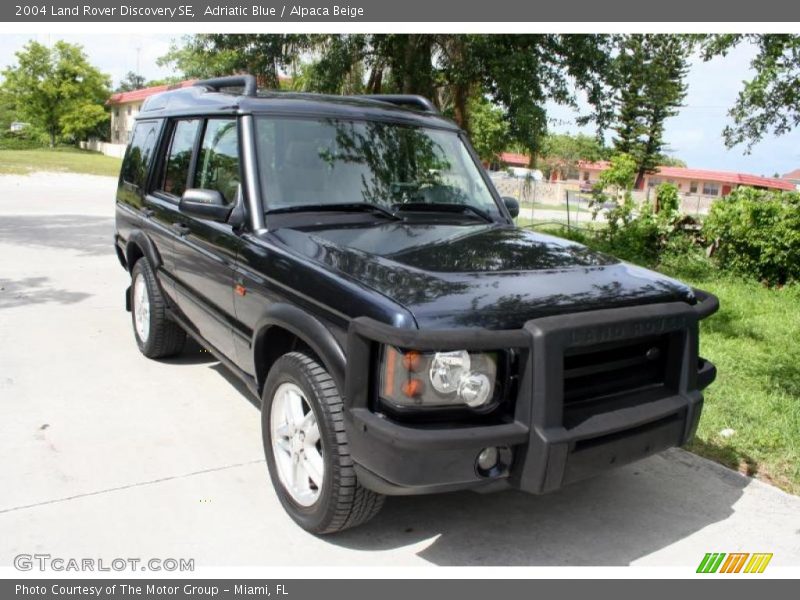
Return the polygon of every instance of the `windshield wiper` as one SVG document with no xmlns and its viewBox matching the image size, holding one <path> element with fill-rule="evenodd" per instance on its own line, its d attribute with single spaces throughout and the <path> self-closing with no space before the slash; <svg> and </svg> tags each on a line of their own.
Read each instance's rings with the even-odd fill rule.
<svg viewBox="0 0 800 600">
<path fill-rule="evenodd" d="M 395 212 L 402 211 L 422 211 L 443 212 L 470 213 L 490 223 L 494 222 L 491 216 L 483 210 L 474 206 L 466 204 L 450 203 L 409 202 L 405 203 L 400 203 L 393 205 Z"/>
<path fill-rule="evenodd" d="M 266 214 L 274 214 L 300 212 L 339 211 L 345 212 L 356 211 L 371 212 L 378 213 L 391 219 L 396 220 L 401 218 L 392 211 L 377 205 L 364 202 L 359 203 L 334 203 L 297 205 L 280 207 L 266 210 Z"/>
</svg>

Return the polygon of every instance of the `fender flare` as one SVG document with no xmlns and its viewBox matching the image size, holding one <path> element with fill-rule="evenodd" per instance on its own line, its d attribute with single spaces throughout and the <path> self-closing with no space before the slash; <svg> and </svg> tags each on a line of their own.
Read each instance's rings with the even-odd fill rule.
<svg viewBox="0 0 800 600">
<path fill-rule="evenodd" d="M 316 354 L 335 381 L 339 390 L 343 395 L 346 369 L 346 357 L 343 349 L 330 330 L 319 319 L 307 312 L 293 305 L 281 302 L 270 305 L 256 324 L 253 331 L 252 346 L 254 358 L 260 354 L 265 343 L 269 329 L 273 327 L 279 327 L 291 333 L 310 347 L 312 351 Z M 259 365 L 255 364 L 259 393 L 266 378 L 266 373 L 259 377 Z"/>
<path fill-rule="evenodd" d="M 162 266 L 163 262 L 155 245 L 149 236 L 143 230 L 134 230 L 129 237 L 126 244 L 125 255 L 129 271 L 134 267 L 131 262 L 132 250 L 133 246 L 138 246 L 142 253 L 149 261 L 155 271 Z"/>
</svg>

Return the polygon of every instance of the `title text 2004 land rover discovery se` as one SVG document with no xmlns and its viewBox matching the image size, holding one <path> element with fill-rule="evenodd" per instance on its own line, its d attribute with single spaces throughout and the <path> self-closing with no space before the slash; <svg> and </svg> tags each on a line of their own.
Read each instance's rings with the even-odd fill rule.
<svg viewBox="0 0 800 600">
<path fill-rule="evenodd" d="M 206 81 L 148 98 L 138 117 L 120 175 L 116 214 L 116 252 L 133 279 L 126 296 L 139 349 L 151 359 L 180 353 L 188 333 L 215 355 L 261 399 L 264 448 L 272 482 L 285 509 L 301 527 L 316 533 L 333 532 L 365 522 L 378 512 L 385 494 L 421 494 L 463 489 L 499 490 L 513 488 L 539 494 L 599 472 L 687 442 L 696 429 L 703 401 L 702 391 L 715 377 L 715 367 L 698 356 L 698 321 L 718 309 L 714 296 L 567 241 L 514 227 L 517 202 L 497 195 L 463 133 L 422 98 L 411 96 L 334 97 L 257 92 L 254 77 L 243 76 Z"/>
</svg>

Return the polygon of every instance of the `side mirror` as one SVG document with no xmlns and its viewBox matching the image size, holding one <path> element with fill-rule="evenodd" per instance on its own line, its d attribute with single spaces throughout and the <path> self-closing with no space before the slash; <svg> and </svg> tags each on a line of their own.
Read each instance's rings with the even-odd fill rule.
<svg viewBox="0 0 800 600">
<path fill-rule="evenodd" d="M 502 199 L 504 203 L 512 218 L 517 218 L 519 214 L 520 210 L 520 206 L 518 201 L 515 197 L 505 196 Z"/>
<path fill-rule="evenodd" d="M 184 191 L 179 204 L 179 211 L 189 216 L 197 218 L 210 220 L 218 222 L 226 222 L 230 215 L 232 209 L 231 205 L 226 204 L 224 199 L 220 192 L 216 190 L 191 188 Z"/>
</svg>

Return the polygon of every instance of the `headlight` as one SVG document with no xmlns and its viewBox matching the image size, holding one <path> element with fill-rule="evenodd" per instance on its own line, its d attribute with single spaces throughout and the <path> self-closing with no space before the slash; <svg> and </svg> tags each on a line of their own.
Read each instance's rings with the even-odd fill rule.
<svg viewBox="0 0 800 600">
<path fill-rule="evenodd" d="M 497 354 L 462 350 L 445 352 L 420 352 L 412 350 L 403 351 L 391 346 L 385 346 L 383 350 L 380 386 L 381 396 L 384 401 L 399 407 L 441 408 L 459 407 L 482 408 L 492 403 L 496 384 L 497 364 Z"/>
</svg>

